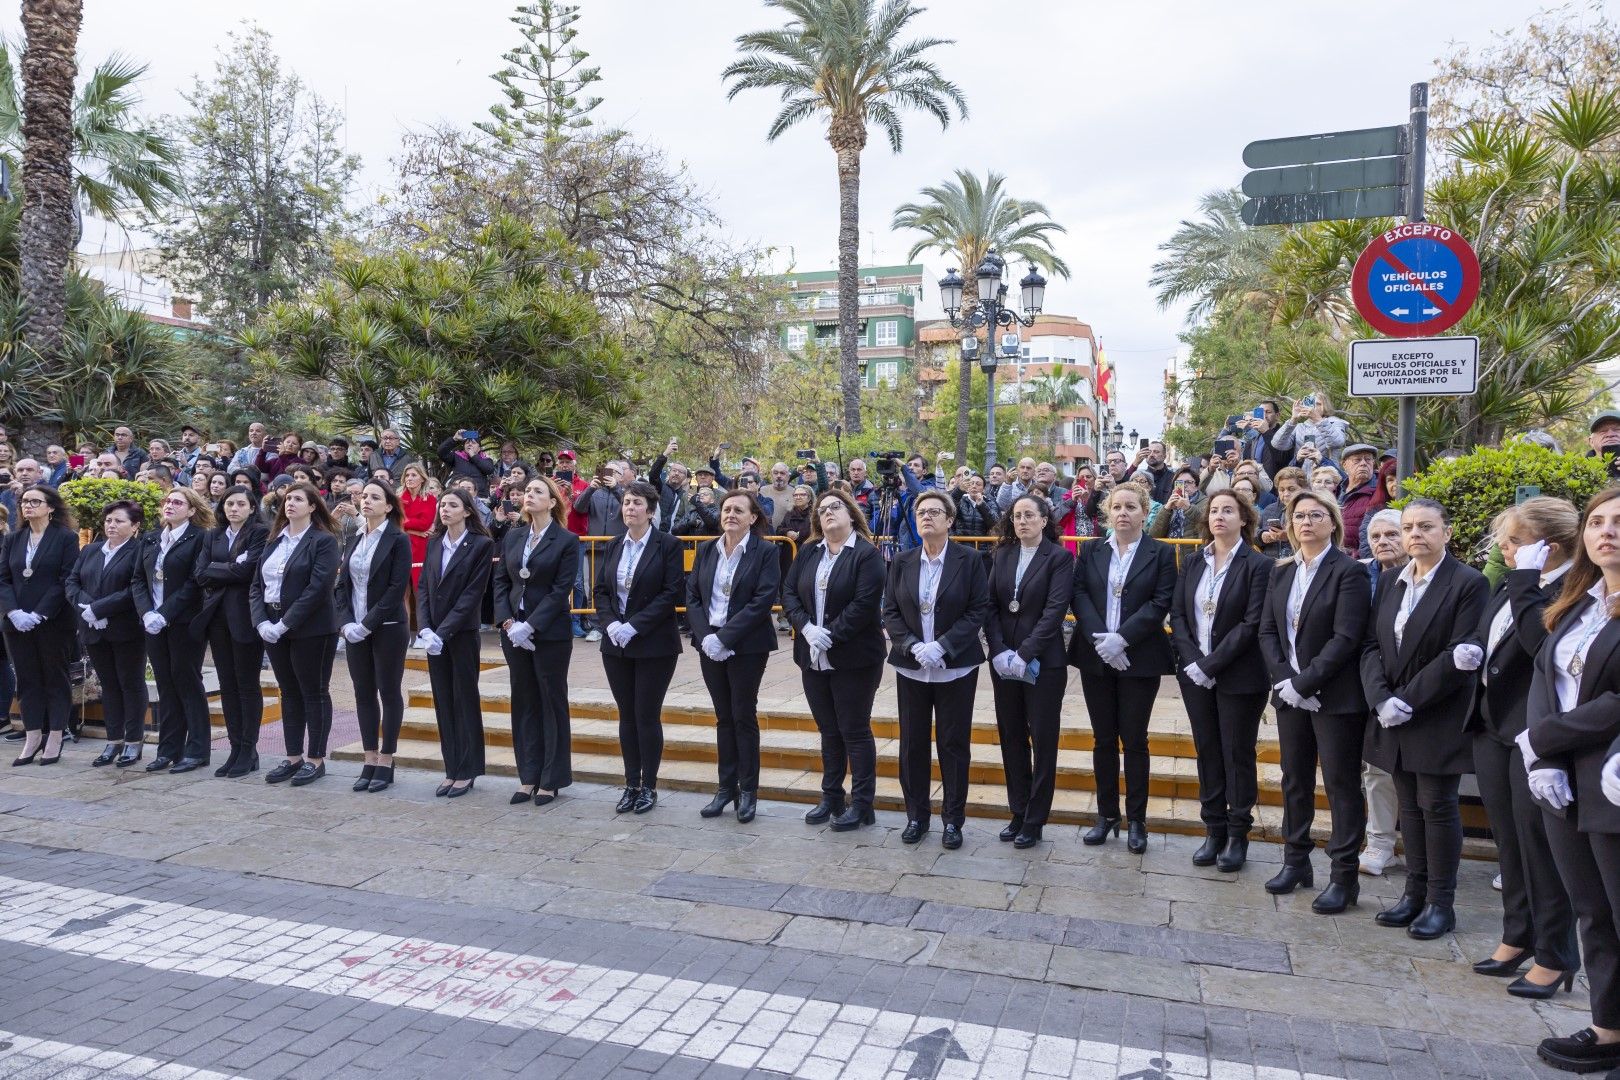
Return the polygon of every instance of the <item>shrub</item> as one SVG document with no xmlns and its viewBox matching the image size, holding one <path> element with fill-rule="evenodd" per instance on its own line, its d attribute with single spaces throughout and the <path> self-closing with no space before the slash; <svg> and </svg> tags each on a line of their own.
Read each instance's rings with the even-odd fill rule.
<svg viewBox="0 0 1620 1080">
<path fill-rule="evenodd" d="M 1453 536 L 1449 550 L 1460 559 L 1480 563 L 1490 543 L 1489 528 L 1494 515 L 1514 504 L 1518 487 L 1530 485 L 1540 487 L 1540 494 L 1568 499 L 1578 507 L 1610 483 L 1605 459 L 1556 452 L 1531 444 L 1515 442 L 1505 447 L 1482 447 L 1463 457 L 1440 460 L 1407 481 L 1404 496 L 1431 498 L 1443 504 L 1452 516 Z M 1395 505 L 1404 505 L 1405 497 Z"/>
<path fill-rule="evenodd" d="M 162 490 L 155 482 L 139 482 L 114 478 L 86 478 L 64 482 L 59 488 L 59 492 L 72 511 L 78 528 L 90 530 L 93 536 L 100 536 L 103 513 L 106 506 L 114 502 L 125 500 L 133 501 L 142 507 L 147 527 L 151 527 L 158 519 Z"/>
</svg>

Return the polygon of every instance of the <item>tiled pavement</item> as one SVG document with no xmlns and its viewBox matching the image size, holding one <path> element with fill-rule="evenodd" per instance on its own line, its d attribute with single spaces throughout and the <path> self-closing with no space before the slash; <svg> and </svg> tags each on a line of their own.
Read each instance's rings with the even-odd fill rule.
<svg viewBox="0 0 1620 1080">
<path fill-rule="evenodd" d="M 457 802 L 431 798 L 432 777 L 414 772 L 383 795 L 352 795 L 349 764 L 310 788 L 88 769 L 95 747 L 79 745 L 51 769 L 0 770 L 0 1037 L 0 1077 L 223 1075 L 252 1077 L 847 1076 L 1419 1077 L 1552 1075 L 1533 1059 L 1537 1039 L 1583 1025 L 1584 988 L 1549 1005 L 1515 1001 L 1466 966 L 1492 946 L 1500 920 L 1487 863 L 1465 863 L 1459 936 L 1425 944 L 1374 926 L 1371 915 L 1402 881 L 1365 879 L 1362 906 L 1344 917 L 1310 915 L 1308 895 L 1272 898 L 1261 889 L 1279 850 L 1258 844 L 1255 863 L 1235 877 L 1190 866 L 1191 838 L 1154 836 L 1147 855 L 1082 847 L 1075 827 L 1048 829 L 1049 842 L 1020 853 L 971 820 L 962 851 L 899 844 L 896 817 L 852 835 L 804 826 L 801 807 L 767 802 L 753 825 L 698 818 L 699 795 L 670 794 L 646 817 L 615 817 L 610 790 L 579 785 L 549 808 L 507 806 L 508 782 L 488 781 Z"/>
</svg>

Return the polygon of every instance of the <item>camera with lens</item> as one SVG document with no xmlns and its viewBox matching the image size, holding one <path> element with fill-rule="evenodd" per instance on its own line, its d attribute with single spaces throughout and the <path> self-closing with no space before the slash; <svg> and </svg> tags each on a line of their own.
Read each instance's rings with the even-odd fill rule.
<svg viewBox="0 0 1620 1080">
<path fill-rule="evenodd" d="M 900 472 L 903 467 L 902 462 L 904 455 L 903 451 L 874 451 L 870 454 L 875 460 L 874 468 L 883 483 L 896 486 L 900 483 Z"/>
</svg>

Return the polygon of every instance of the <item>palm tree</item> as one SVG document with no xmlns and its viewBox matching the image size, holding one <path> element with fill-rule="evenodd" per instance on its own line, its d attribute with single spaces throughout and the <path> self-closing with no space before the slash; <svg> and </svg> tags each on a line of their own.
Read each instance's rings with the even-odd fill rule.
<svg viewBox="0 0 1620 1080">
<path fill-rule="evenodd" d="M 67 317 L 66 273 L 74 241 L 72 173 L 74 83 L 77 70 L 75 52 L 82 15 L 82 0 L 22 0 L 21 21 L 27 44 L 22 63 L 23 99 L 24 172 L 31 180 L 25 187 L 21 234 L 20 289 L 24 307 L 23 342 L 42 354 L 54 353 L 61 345 Z"/>
<path fill-rule="evenodd" d="M 1188 313 L 1189 323 L 1199 321 L 1228 300 L 1238 300 L 1265 287 L 1270 280 L 1269 263 L 1285 233 L 1284 229 L 1248 226 L 1241 220 L 1242 193 L 1235 188 L 1206 193 L 1200 201 L 1200 219 L 1182 221 L 1170 239 L 1159 247 L 1166 257 L 1154 265 L 1149 284 L 1158 290 L 1157 301 L 1162 308 L 1188 298 L 1194 302 Z"/>
<path fill-rule="evenodd" d="M 1031 380 L 1025 400 L 1031 405 L 1046 407 L 1048 411 L 1048 435 L 1047 444 L 1055 450 L 1058 443 L 1063 412 L 1076 408 L 1084 402 L 1083 389 L 1085 381 L 1080 374 L 1056 372 Z"/>
<path fill-rule="evenodd" d="M 958 259 L 970 286 L 964 293 L 964 312 L 971 313 L 978 305 L 972 286 L 973 271 L 991 251 L 1032 262 L 1050 273 L 1069 278 L 1069 266 L 1053 250 L 1053 235 L 1067 231 L 1051 218 L 1043 203 L 1014 199 L 1003 192 L 1005 177 L 992 171 L 983 182 L 969 170 L 958 169 L 954 180 L 922 189 L 923 201 L 903 204 L 893 213 L 893 229 L 914 229 L 925 234 L 909 251 L 908 260 L 930 249 Z M 970 361 L 964 356 L 959 384 L 956 450 L 958 460 L 965 460 L 968 451 Z M 994 328 L 990 329 L 986 346 L 994 347 Z"/>
<path fill-rule="evenodd" d="M 115 222 L 137 204 L 149 214 L 183 190 L 178 171 L 179 153 L 169 138 L 140 125 L 135 111 L 140 101 L 132 86 L 144 76 L 146 68 L 116 54 L 99 64 L 79 90 L 72 109 L 71 153 L 74 206 Z M 11 45 L 0 41 L 0 158 L 16 172 L 25 153 L 21 104 Z"/>
<path fill-rule="evenodd" d="M 743 56 L 726 68 L 721 77 L 730 81 L 728 100 L 746 89 L 777 89 L 783 103 L 766 136 L 771 142 L 793 125 L 816 116 L 826 116 L 826 137 L 836 155 L 839 190 L 838 266 L 840 373 L 846 432 L 861 432 L 858 344 L 858 264 L 860 159 L 870 123 L 882 127 L 895 154 L 902 150 L 901 108 L 915 108 L 936 117 L 944 128 L 950 123 L 952 105 L 964 120 L 968 111 L 962 92 L 922 55 L 949 40 L 931 38 L 899 41 L 902 31 L 923 10 L 908 0 L 858 0 L 766 0 L 768 6 L 783 10 L 790 19 L 784 28 L 744 34 L 735 39 Z"/>
</svg>

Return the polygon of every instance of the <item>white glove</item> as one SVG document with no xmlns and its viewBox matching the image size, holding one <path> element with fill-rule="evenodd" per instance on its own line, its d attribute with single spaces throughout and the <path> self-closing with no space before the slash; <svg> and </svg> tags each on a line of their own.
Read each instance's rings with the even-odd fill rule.
<svg viewBox="0 0 1620 1080">
<path fill-rule="evenodd" d="M 1317 697 L 1313 696 L 1311 697 L 1302 699 L 1299 707 L 1305 711 L 1313 713 L 1321 711 L 1321 703 Z"/>
<path fill-rule="evenodd" d="M 1129 669 L 1130 662 L 1127 656 L 1123 653 L 1105 660 L 1115 670 L 1123 672 Z"/>
<path fill-rule="evenodd" d="M 262 639 L 268 642 L 272 640 L 273 628 L 273 624 L 268 621 L 262 621 L 256 625 L 256 631 Z"/>
<path fill-rule="evenodd" d="M 1197 663 L 1186 665 L 1183 672 L 1189 680 L 1204 689 L 1211 690 L 1215 688 L 1215 681 L 1205 674 Z"/>
<path fill-rule="evenodd" d="M 15 609 L 8 613 L 9 620 L 18 631 L 26 633 L 33 629 L 35 625 L 31 620 L 31 613 Z"/>
<path fill-rule="evenodd" d="M 514 647 L 531 649 L 535 631 L 533 625 L 524 620 L 514 620 L 506 632 L 507 637 Z"/>
<path fill-rule="evenodd" d="M 1301 708 L 1303 699 L 1294 688 L 1291 680 L 1285 680 L 1273 686 L 1278 696 L 1284 703 L 1294 708 Z"/>
<path fill-rule="evenodd" d="M 370 635 L 370 631 L 363 623 L 352 622 L 342 626 L 341 633 L 346 642 L 353 644 L 358 643 Z"/>
<path fill-rule="evenodd" d="M 1023 677 L 1027 670 L 1028 663 L 1015 652 L 1008 652 L 1005 664 L 1005 675 L 1016 679 Z"/>
<path fill-rule="evenodd" d="M 830 651 L 833 640 L 831 633 L 825 628 L 816 624 L 808 624 L 802 629 L 801 633 L 813 648 L 825 654 Z"/>
<path fill-rule="evenodd" d="M 944 648 L 938 641 L 931 641 L 915 644 L 911 651 L 913 656 L 924 669 L 944 669 Z"/>
<path fill-rule="evenodd" d="M 161 632 L 167 625 L 166 620 L 158 611 L 149 611 L 143 617 L 143 625 L 148 635 L 155 635 Z"/>
<path fill-rule="evenodd" d="M 1378 708 L 1376 716 L 1379 724 L 1386 728 L 1395 727 L 1410 721 L 1413 715 L 1411 708 L 1404 702 L 1397 698 L 1391 697 Z"/>
<path fill-rule="evenodd" d="M 1096 633 L 1092 634 L 1095 650 L 1102 659 L 1111 663 L 1115 659 L 1123 656 L 1128 645 L 1121 634 L 1111 632 L 1109 633 Z"/>
<path fill-rule="evenodd" d="M 1515 742 L 1521 752 L 1527 772 L 1532 771 L 1539 758 L 1531 748 L 1528 728 L 1516 736 Z"/>
<path fill-rule="evenodd" d="M 237 556 L 234 560 L 236 564 L 240 564 L 245 563 L 249 559 L 251 552 L 244 551 Z"/>
<path fill-rule="evenodd" d="M 1548 546 L 1544 541 L 1538 540 L 1520 547 L 1515 553 L 1514 568 L 1521 570 L 1534 570 L 1539 571 L 1544 568 L 1550 554 Z"/>
<path fill-rule="evenodd" d="M 109 622 L 106 618 L 92 620 L 90 624 L 92 628 L 99 631 L 108 629 Z"/>
<path fill-rule="evenodd" d="M 288 630 L 284 622 L 278 621 L 274 623 L 267 622 L 259 624 L 259 632 L 262 640 L 269 644 L 276 644 Z"/>
<path fill-rule="evenodd" d="M 994 671 L 1006 678 L 1009 674 L 1008 661 L 1017 654 L 1012 650 L 1008 649 L 991 658 L 991 664 Z"/>
<path fill-rule="evenodd" d="M 1558 810 L 1564 809 L 1574 801 L 1573 793 L 1568 781 L 1568 775 L 1564 770 L 1555 768 L 1542 768 L 1531 770 L 1528 775 L 1528 786 L 1533 795 Z"/>
<path fill-rule="evenodd" d="M 1601 788 L 1604 796 L 1612 803 L 1620 807 L 1620 755 L 1615 755 L 1606 761 L 1601 771 Z"/>
<path fill-rule="evenodd" d="M 425 650 L 430 655 L 438 655 L 443 646 L 443 641 L 433 630 L 424 627 L 420 630 L 412 647 Z"/>
<path fill-rule="evenodd" d="M 92 605 L 88 604 L 80 605 L 81 617 L 85 623 L 93 627 L 98 620 L 93 613 Z"/>
<path fill-rule="evenodd" d="M 1484 659 L 1484 649 L 1477 645 L 1464 643 L 1454 647 L 1452 654 L 1454 666 L 1460 671 L 1472 672 L 1478 670 Z"/>
<path fill-rule="evenodd" d="M 715 633 L 710 633 L 702 639 L 700 647 L 705 656 L 716 662 L 723 660 L 728 651 Z"/>
<path fill-rule="evenodd" d="M 612 644 L 621 649 L 627 646 L 630 641 L 636 634 L 636 629 L 629 624 L 622 622 L 615 622 L 607 627 L 607 635 Z"/>
</svg>

